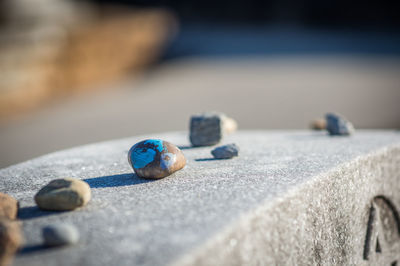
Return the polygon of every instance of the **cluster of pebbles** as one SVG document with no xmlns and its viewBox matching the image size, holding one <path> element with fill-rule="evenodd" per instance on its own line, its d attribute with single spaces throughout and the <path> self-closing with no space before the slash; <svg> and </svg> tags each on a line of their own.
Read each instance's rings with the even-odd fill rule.
<svg viewBox="0 0 400 266">
<path fill-rule="evenodd" d="M 37 205 L 40 209 L 48 211 L 71 211 L 87 204 L 91 197 L 91 193 L 89 185 L 82 180 L 70 178 L 54 179 L 38 191 L 34 198 Z M 0 266 L 10 265 L 15 252 L 23 245 L 23 237 L 21 231 L 20 222 L 16 220 L 19 206 L 17 200 L 6 194 L 0 193 Z M 79 239 L 79 233 L 75 226 L 70 224 L 55 223 L 42 228 L 43 246 L 51 247 L 58 246 L 68 245 L 77 243 Z"/>
<path fill-rule="evenodd" d="M 139 142 L 132 146 L 128 154 L 128 159 L 135 173 L 140 177 L 154 179 L 164 178 L 183 168 L 187 162 L 183 153 L 175 144 L 157 139 L 147 139 Z M 39 190 L 33 198 L 40 209 L 48 211 L 72 211 L 88 204 L 91 198 L 91 190 L 89 185 L 80 179 L 68 178 L 54 179 Z M 236 121 L 221 113 L 210 112 L 192 116 L 190 123 L 190 141 L 193 147 L 213 146 L 221 142 L 226 135 L 235 132 L 237 128 Z M 20 227 L 20 222 L 16 221 L 18 210 L 18 201 L 7 194 L 0 193 L 0 266 L 9 265 L 16 251 L 21 247 L 23 240 Z M 71 224 L 58 223 L 42 227 L 43 245 L 51 247 L 75 244 L 79 241 L 79 232 L 76 227 Z M 312 123 L 312 129 L 327 130 L 331 136 L 347 136 L 354 133 L 354 126 L 347 120 L 338 114 L 328 113 L 325 118 L 317 120 Z M 235 143 L 219 146 L 210 151 L 214 159 L 230 159 L 239 155 L 239 148 Z"/>
<path fill-rule="evenodd" d="M 175 145 L 166 141 L 157 139 L 147 139 L 136 144 L 129 150 L 128 159 L 135 173 L 140 177 L 145 178 L 158 179 L 168 176 L 184 167 L 186 162 L 183 152 Z M 190 123 L 190 141 L 193 147 L 210 146 L 220 143 L 224 136 L 232 133 L 236 131 L 237 127 L 236 121 L 222 113 L 210 112 L 192 116 Z M 236 144 L 230 144 L 218 147 L 211 151 L 215 159 L 230 159 L 238 155 L 239 149 Z"/>
<path fill-rule="evenodd" d="M 222 140 L 224 136 L 232 133 L 237 130 L 237 122 L 233 119 L 228 117 L 224 114 L 220 113 L 214 113 L 206 113 L 199 115 L 192 116 L 190 124 L 190 141 L 193 146 L 211 146 L 217 144 Z M 211 151 L 211 153 L 215 159 L 230 159 L 236 156 L 238 156 L 239 150 L 238 146 L 235 144 L 229 144 L 218 147 Z"/>
</svg>

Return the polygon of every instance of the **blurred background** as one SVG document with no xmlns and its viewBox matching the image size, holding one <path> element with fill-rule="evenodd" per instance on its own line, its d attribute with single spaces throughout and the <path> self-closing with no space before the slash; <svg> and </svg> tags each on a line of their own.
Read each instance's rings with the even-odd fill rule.
<svg viewBox="0 0 400 266">
<path fill-rule="evenodd" d="M 378 1 L 254 0 L 222 1 L 194 0 L 120 0 L 75 1 L 71 0 L 0 0 L 0 168 L 57 150 L 109 139 L 174 130 L 187 130 L 190 116 L 195 113 L 212 110 L 221 111 L 237 120 L 241 129 L 307 129 L 311 120 L 322 116 L 329 111 L 339 112 L 352 121 L 356 128 L 389 129 L 400 127 L 400 3 L 393 1 Z"/>
</svg>

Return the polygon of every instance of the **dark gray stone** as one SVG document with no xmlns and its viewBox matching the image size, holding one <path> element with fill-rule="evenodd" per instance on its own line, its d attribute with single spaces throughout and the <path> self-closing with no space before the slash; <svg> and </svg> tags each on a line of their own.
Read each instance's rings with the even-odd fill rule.
<svg viewBox="0 0 400 266">
<path fill-rule="evenodd" d="M 349 135 L 353 134 L 355 130 L 354 129 L 353 125 L 343 117 L 337 114 L 331 113 L 329 113 L 325 115 L 326 121 L 326 128 L 328 131 L 330 135 Z"/>
<path fill-rule="evenodd" d="M 210 160 L 210 147 L 190 148 L 186 132 L 162 133 L 93 144 L 54 153 L 0 170 L 0 189 L 20 201 L 19 217 L 23 222 L 23 229 L 27 246 L 15 257 L 14 266 L 28 265 L 33 266 L 117 265 L 121 266 L 136 265 L 153 266 L 168 265 L 390 265 L 400 258 L 400 240 L 396 218 L 400 209 L 400 133 L 396 131 L 370 131 L 360 130 L 350 138 L 331 138 L 325 132 L 305 131 L 240 131 L 225 138 L 226 143 L 236 143 L 241 149 L 239 158 L 232 160 Z M 168 177 L 154 181 L 140 178 L 134 174 L 126 158 L 129 148 L 137 142 L 149 138 L 164 139 L 182 148 L 188 163 L 185 168 Z M 92 198 L 89 204 L 73 212 L 45 212 L 36 207 L 32 196 L 55 176 L 81 178 L 91 186 Z M 78 227 L 82 241 L 66 248 L 30 252 L 29 248 L 42 245 L 41 227 L 60 222 L 71 223 Z M 378 240 L 381 252 L 375 252 Z"/>
<path fill-rule="evenodd" d="M 190 141 L 193 146 L 209 146 L 214 145 L 220 142 L 223 136 L 223 126 L 222 121 L 223 119 L 221 114 L 217 113 L 205 113 L 200 115 L 195 115 L 191 117 L 190 126 Z"/>
<path fill-rule="evenodd" d="M 192 115 L 190 123 L 190 141 L 193 146 L 209 146 L 214 145 L 220 142 L 225 135 L 231 134 L 237 130 L 237 122 L 233 119 L 229 117 L 222 113 L 214 112 L 207 112 L 202 114 L 196 115 Z"/>
<path fill-rule="evenodd" d="M 42 233 L 43 238 L 44 240 L 44 244 L 47 246 L 56 246 L 69 245 L 76 244 L 79 240 L 79 233 L 76 227 L 70 224 L 65 224 L 59 223 L 57 224 L 49 225 L 43 228 Z"/>
<path fill-rule="evenodd" d="M 238 156 L 239 151 L 239 147 L 237 145 L 233 144 L 228 144 L 226 145 L 220 146 L 212 150 L 211 153 L 216 159 L 228 159 Z"/>
</svg>

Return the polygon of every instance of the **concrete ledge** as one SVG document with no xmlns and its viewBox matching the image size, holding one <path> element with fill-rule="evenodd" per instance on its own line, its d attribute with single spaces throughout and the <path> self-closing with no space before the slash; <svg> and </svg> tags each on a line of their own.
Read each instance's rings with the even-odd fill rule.
<svg viewBox="0 0 400 266">
<path fill-rule="evenodd" d="M 85 146 L 55 153 L 0 170 L 0 188 L 20 200 L 21 208 L 19 215 L 23 222 L 27 245 L 17 256 L 15 265 L 265 265 L 390 265 L 396 261 L 400 264 L 400 192 L 400 131 L 358 131 L 353 137 L 330 137 L 325 134 L 305 131 L 242 131 L 227 138 L 225 143 L 236 142 L 241 148 L 240 157 L 230 160 L 211 160 L 210 148 L 189 148 L 186 132 L 159 134 L 155 136 L 143 136 Z M 188 162 L 186 168 L 165 179 L 154 181 L 140 179 L 133 174 L 127 162 L 126 154 L 131 145 L 144 138 L 159 137 L 182 147 Z M 92 188 L 93 198 L 89 205 L 77 211 L 59 213 L 39 211 L 34 205 L 33 196 L 39 188 L 50 180 L 59 177 L 76 177 L 86 180 Z M 40 245 L 40 227 L 55 221 L 67 221 L 77 225 L 81 233 L 81 241 L 77 246 L 55 249 L 43 249 Z"/>
</svg>

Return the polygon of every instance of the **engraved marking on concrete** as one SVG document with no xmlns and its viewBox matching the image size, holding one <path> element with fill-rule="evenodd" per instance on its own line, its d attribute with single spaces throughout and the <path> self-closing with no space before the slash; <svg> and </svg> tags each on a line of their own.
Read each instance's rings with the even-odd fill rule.
<svg viewBox="0 0 400 266">
<path fill-rule="evenodd" d="M 368 260 L 370 255 L 371 248 L 375 243 L 375 253 L 382 253 L 383 249 L 385 246 L 389 247 L 399 240 L 400 234 L 400 217 L 396 207 L 387 197 L 380 195 L 373 198 L 371 205 L 367 225 L 367 229 L 364 247 L 363 256 L 363 260 Z M 397 261 L 395 261 L 390 265 L 397 265 Z"/>
</svg>

